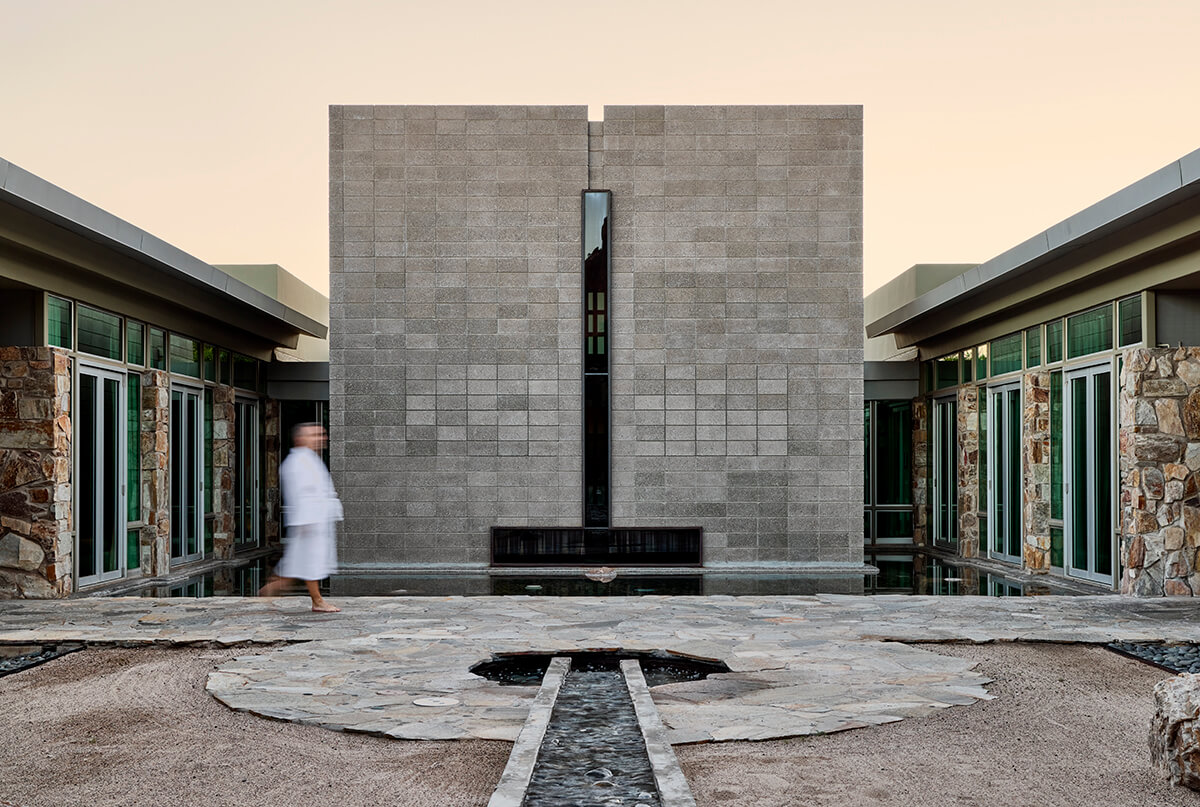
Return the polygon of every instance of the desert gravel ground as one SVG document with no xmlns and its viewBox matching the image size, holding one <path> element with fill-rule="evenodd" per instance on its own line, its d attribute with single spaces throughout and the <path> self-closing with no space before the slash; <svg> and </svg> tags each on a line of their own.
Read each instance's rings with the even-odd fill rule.
<svg viewBox="0 0 1200 807">
<path fill-rule="evenodd" d="M 226 659 L 256 651 L 196 648 L 89 649 L 0 680 L 0 802 L 29 807 L 48 805 L 234 805 L 425 806 L 485 805 L 506 761 L 510 745 L 480 741 L 444 743 L 390 741 L 271 721 L 228 710 L 204 692 L 205 674 Z M 1200 805 L 1200 794 L 1173 788 L 1149 767 L 1146 737 L 1153 704 L 1152 687 L 1165 673 L 1094 647 L 1032 644 L 925 645 L 928 650 L 977 660 L 981 671 L 997 680 L 989 687 L 998 699 L 885 726 L 799 740 L 686 746 L 676 749 L 700 806 L 791 807 L 795 805 L 1008 805 L 1012 807 Z"/>
<path fill-rule="evenodd" d="M 1169 674 L 1094 646 L 1037 644 L 923 645 L 934 652 L 977 660 L 977 669 L 996 680 L 988 687 L 996 699 L 883 726 L 803 739 L 744 744 L 686 746 L 676 751 L 699 805 L 730 807 L 792 807 L 802 805 L 941 807 L 1002 804 L 1008 807 L 1151 807 L 1200 805 L 1200 794 L 1173 787 L 1150 767 L 1147 737 L 1153 706 L 1153 684 Z"/>
</svg>

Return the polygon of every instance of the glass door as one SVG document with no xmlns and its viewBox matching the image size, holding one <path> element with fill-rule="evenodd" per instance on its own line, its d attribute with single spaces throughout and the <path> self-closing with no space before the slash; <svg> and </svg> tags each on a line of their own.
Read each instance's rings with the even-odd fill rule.
<svg viewBox="0 0 1200 807">
<path fill-rule="evenodd" d="M 1021 420 L 1022 412 L 1020 383 L 989 389 L 987 440 L 988 548 L 991 557 L 1019 564 L 1022 558 Z"/>
<path fill-rule="evenodd" d="M 85 585 L 121 577 L 124 572 L 123 544 L 126 508 L 124 375 L 119 373 L 87 366 L 79 366 L 75 447 L 77 468 L 76 487 L 78 528 L 76 542 L 76 572 L 78 584 Z"/>
<path fill-rule="evenodd" d="M 258 543 L 258 530 L 259 472 L 258 405 L 255 401 L 239 400 L 235 404 L 235 454 L 233 502 L 235 546 L 240 549 L 256 547 Z"/>
<path fill-rule="evenodd" d="M 170 504 L 171 558 L 173 565 L 200 559 L 203 555 L 202 528 L 203 513 L 200 504 L 203 500 L 203 491 L 201 425 L 202 403 L 200 390 L 184 387 L 174 387 L 171 392 L 170 429 L 170 465 L 171 495 Z"/>
<path fill-rule="evenodd" d="M 1113 417 L 1112 368 L 1107 364 L 1066 373 L 1064 441 L 1065 453 L 1064 475 L 1066 560 L 1069 575 L 1111 584 L 1113 578 L 1114 544 L 1113 515 Z"/>
<path fill-rule="evenodd" d="M 957 489 L 958 466 L 957 459 L 957 401 L 954 397 L 934 400 L 933 435 L 933 535 L 935 543 L 958 544 L 958 512 Z"/>
</svg>

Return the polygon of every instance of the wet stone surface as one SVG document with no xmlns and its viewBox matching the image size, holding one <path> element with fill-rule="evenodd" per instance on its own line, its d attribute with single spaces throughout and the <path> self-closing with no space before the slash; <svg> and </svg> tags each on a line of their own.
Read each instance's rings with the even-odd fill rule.
<svg viewBox="0 0 1200 807">
<path fill-rule="evenodd" d="M 1191 643 L 1171 644 L 1152 642 L 1114 642 L 1108 646 L 1119 651 L 1165 667 L 1178 673 L 1200 673 L 1200 644 Z"/>
<path fill-rule="evenodd" d="M 619 670 L 597 669 L 570 672 L 564 682 L 549 723 L 525 798 L 524 807 L 659 807 L 653 775 L 624 677 Z"/>
</svg>

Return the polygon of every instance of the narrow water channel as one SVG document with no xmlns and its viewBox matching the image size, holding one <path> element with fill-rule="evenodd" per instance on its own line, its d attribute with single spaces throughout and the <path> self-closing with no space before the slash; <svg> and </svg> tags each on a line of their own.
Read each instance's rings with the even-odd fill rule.
<svg viewBox="0 0 1200 807">
<path fill-rule="evenodd" d="M 564 681 L 550 719 L 523 803 L 527 807 L 660 807 L 646 748 L 623 675 L 619 669 L 600 669 L 596 665 L 571 670 Z"/>
</svg>

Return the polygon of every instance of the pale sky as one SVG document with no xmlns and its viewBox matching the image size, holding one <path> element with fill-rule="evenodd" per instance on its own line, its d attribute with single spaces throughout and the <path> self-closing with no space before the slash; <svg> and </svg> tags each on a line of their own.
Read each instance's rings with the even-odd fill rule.
<svg viewBox="0 0 1200 807">
<path fill-rule="evenodd" d="M 1200 146 L 1199 0 L 906 0 L 682 2 L 657 0 L 578 2 L 386 2 L 106 0 L 0 0 L 4 44 L 0 53 L 0 155 L 210 263 L 278 263 L 323 292 L 328 289 L 328 104 L 588 104 L 597 118 L 604 104 L 863 104 L 865 121 L 865 289 L 871 290 L 916 262 L 981 262 Z"/>
</svg>

